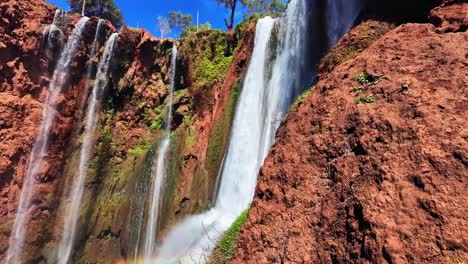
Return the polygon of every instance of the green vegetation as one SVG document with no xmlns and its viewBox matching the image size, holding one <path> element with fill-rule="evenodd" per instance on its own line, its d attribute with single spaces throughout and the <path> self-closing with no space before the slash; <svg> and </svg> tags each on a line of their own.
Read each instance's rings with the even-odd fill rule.
<svg viewBox="0 0 468 264">
<path fill-rule="evenodd" d="M 214 82 L 223 80 L 230 65 L 233 59 L 233 55 L 229 48 L 228 37 L 224 32 L 212 31 L 202 36 L 202 42 L 204 46 L 210 45 L 212 48 L 203 48 L 195 59 L 194 64 L 196 67 L 194 75 L 196 85 L 210 84 Z"/>
<path fill-rule="evenodd" d="M 360 72 L 352 79 L 357 82 L 361 85 L 353 87 L 353 91 L 356 92 L 356 95 L 362 93 L 364 89 L 369 87 L 370 86 L 378 84 L 380 81 L 386 78 L 384 75 L 376 76 L 364 71 L 365 72 Z M 355 104 L 360 105 L 358 104 L 367 103 L 371 103 L 375 102 L 375 97 L 371 94 L 369 95 L 361 96 L 355 100 Z"/>
<path fill-rule="evenodd" d="M 384 75 L 379 76 L 375 76 L 366 72 L 360 72 L 352 79 L 362 85 L 374 85 L 386 78 Z"/>
<path fill-rule="evenodd" d="M 163 106 L 165 105 L 163 104 L 161 104 L 154 109 L 152 114 L 149 116 L 153 116 L 151 117 L 147 117 L 151 119 L 152 118 L 149 123 L 151 124 L 149 126 L 152 131 L 157 131 L 162 129 L 163 127 L 164 122 L 167 117 L 167 108 Z"/>
<path fill-rule="evenodd" d="M 297 110 L 298 105 L 315 90 L 316 87 L 315 86 L 310 89 L 305 91 L 300 95 L 297 98 L 290 108 L 290 111 L 294 111 Z"/>
<path fill-rule="evenodd" d="M 208 172 L 209 181 L 214 183 L 218 174 L 218 171 L 220 167 L 224 153 L 225 147 L 228 140 L 229 135 L 237 101 L 241 86 L 241 81 L 239 78 L 233 86 L 231 96 L 229 100 L 226 105 L 222 119 L 218 120 L 211 135 L 208 147 L 207 160 L 205 166 Z"/>
<path fill-rule="evenodd" d="M 375 99 L 373 95 L 369 95 L 365 96 L 362 96 L 355 100 L 355 103 L 358 105 L 364 103 L 371 103 L 375 102 Z"/>
<path fill-rule="evenodd" d="M 149 143 L 147 139 L 143 138 L 142 138 L 140 142 L 142 145 L 134 147 L 128 150 L 127 153 L 137 156 L 141 155 L 144 152 L 150 149 L 152 145 Z"/>
<path fill-rule="evenodd" d="M 237 247 L 237 243 L 238 237 L 240 233 L 241 228 L 244 224 L 248 216 L 249 208 L 244 211 L 241 214 L 234 222 L 231 226 L 223 235 L 216 248 L 213 252 L 209 262 L 212 263 L 229 263 L 233 256 Z"/>
<path fill-rule="evenodd" d="M 320 72 L 330 72 L 338 65 L 355 58 L 383 35 L 395 27 L 396 26 L 386 22 L 370 20 L 363 22 L 357 26 L 347 35 L 340 41 L 337 44 L 325 57 L 322 61 Z"/>
<path fill-rule="evenodd" d="M 70 7 L 73 12 L 80 13 L 84 13 L 87 17 L 96 16 L 105 19 L 109 20 L 116 28 L 121 28 L 125 23 L 122 13 L 119 8 L 118 9 L 113 0 L 68 0 Z M 85 6 L 83 10 L 83 1 L 85 1 Z"/>
<path fill-rule="evenodd" d="M 278 17 L 282 15 L 286 9 L 286 5 L 283 1 L 279 0 L 241 0 L 244 5 L 246 6 L 248 11 L 244 14 L 244 16 L 248 16 L 258 14 L 266 15 L 274 17 Z"/>
<path fill-rule="evenodd" d="M 284 12 L 286 8 L 286 4 L 281 0 L 215 0 L 221 5 L 223 5 L 230 14 L 229 19 L 225 19 L 225 24 L 228 30 L 231 31 L 234 25 L 234 18 L 237 6 L 241 4 L 245 7 L 246 10 L 243 17 L 247 17 L 258 14 L 267 15 L 275 17 L 279 16 Z"/>
<path fill-rule="evenodd" d="M 355 86 L 354 88 L 353 86 L 353 91 L 357 93 L 361 93 L 363 89 L 363 87 L 361 86 Z"/>
<path fill-rule="evenodd" d="M 171 29 L 175 29 L 179 31 L 180 31 L 186 28 L 192 24 L 192 16 L 189 14 L 183 14 L 179 11 L 170 11 L 168 14 L 169 17 L 168 22 Z"/>
<path fill-rule="evenodd" d="M 130 154 L 135 155 L 137 156 L 142 154 L 145 149 L 143 148 L 145 147 L 140 146 L 136 146 L 136 147 L 129 149 L 128 152 Z"/>
<path fill-rule="evenodd" d="M 206 24 L 201 24 L 197 29 L 197 26 L 193 24 L 183 29 L 180 34 L 180 37 L 183 38 L 187 37 L 195 33 L 200 32 L 207 31 L 212 29 L 211 23 L 209 22 L 204 23 Z"/>
<path fill-rule="evenodd" d="M 167 34 L 174 30 L 180 33 L 180 37 L 183 38 L 187 37 L 195 33 L 204 31 L 211 30 L 211 23 L 207 22 L 198 26 L 192 23 L 192 14 L 184 14 L 179 11 L 169 11 L 168 14 L 168 18 L 161 16 L 158 17 L 158 27 L 161 34 L 161 38 L 165 38 Z"/>
</svg>

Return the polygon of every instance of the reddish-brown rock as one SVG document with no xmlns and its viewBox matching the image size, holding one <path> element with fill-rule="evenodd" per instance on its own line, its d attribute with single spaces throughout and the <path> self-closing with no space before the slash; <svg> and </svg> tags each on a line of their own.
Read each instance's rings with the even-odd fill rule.
<svg viewBox="0 0 468 264">
<path fill-rule="evenodd" d="M 468 131 L 466 127 L 468 104 L 467 83 L 468 36 L 465 19 L 450 19 L 468 13 L 468 4 L 457 3 L 436 9 L 433 13 L 444 19 L 440 29 L 430 24 L 405 24 L 391 31 L 378 40 L 356 58 L 336 67 L 332 73 L 323 75 L 312 94 L 290 112 L 278 131 L 276 140 L 260 172 L 255 196 L 248 219 L 241 232 L 238 249 L 233 263 L 460 263 L 468 261 L 468 219 L 466 213 L 468 206 L 467 186 L 468 182 Z M 385 77 L 374 84 L 360 84 L 352 78 L 362 72 Z M 366 95 L 369 102 L 355 103 Z"/>
</svg>

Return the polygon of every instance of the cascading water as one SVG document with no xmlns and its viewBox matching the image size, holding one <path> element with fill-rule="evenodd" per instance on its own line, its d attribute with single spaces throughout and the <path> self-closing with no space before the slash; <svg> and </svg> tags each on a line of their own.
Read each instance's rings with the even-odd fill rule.
<svg viewBox="0 0 468 264">
<path fill-rule="evenodd" d="M 293 0 L 288 3 L 288 8 L 285 16 L 275 21 L 268 17 L 258 20 L 254 48 L 234 117 L 229 143 L 221 169 L 219 189 L 214 207 L 205 213 L 189 217 L 172 229 L 158 250 L 158 258 L 175 262 L 204 262 L 222 233 L 229 227 L 239 214 L 249 206 L 254 194 L 259 169 L 274 139 L 274 135 L 282 118 L 295 98 L 310 85 L 316 75 L 315 71 L 318 61 L 308 62 L 306 54 L 315 52 L 307 49 L 316 47 L 308 34 L 316 27 L 318 35 L 320 25 L 311 25 L 308 18 L 313 16 L 314 12 L 323 12 L 323 10 L 312 10 L 314 6 L 321 6 L 317 3 L 304 0 Z M 333 10 L 326 16 L 327 21 L 341 20 L 341 23 L 326 23 L 325 30 L 328 34 L 326 41 L 326 49 L 351 27 L 359 11 L 358 0 L 328 0 L 325 10 Z M 323 51 L 319 47 L 312 58 L 319 58 Z M 275 46 L 276 50 L 268 53 L 270 46 Z M 350 15 L 342 16 L 344 12 Z"/>
<path fill-rule="evenodd" d="M 90 83 L 94 69 L 95 64 L 94 63 L 95 58 L 96 56 L 99 38 L 100 33 L 104 22 L 102 21 L 104 20 L 100 19 L 99 18 L 92 46 L 91 51 L 89 62 L 89 64 L 87 68 L 87 72 L 86 77 L 83 94 L 79 110 L 83 109 L 86 102 L 86 99 L 88 95 Z M 83 111 L 81 115 L 80 113 L 80 119 L 78 123 L 81 123 L 83 116 L 84 112 Z"/>
<path fill-rule="evenodd" d="M 117 33 L 113 33 L 105 44 L 105 48 L 99 63 L 95 81 L 86 114 L 86 124 L 82 146 L 78 173 L 78 177 L 74 179 L 71 192 L 68 198 L 69 204 L 66 208 L 63 235 L 59 248 L 57 262 L 61 264 L 67 263 L 72 251 L 76 230 L 76 225 L 79 217 L 81 203 L 84 190 L 84 185 L 87 174 L 90 154 L 94 141 L 94 134 L 96 130 L 97 121 L 99 117 L 99 105 L 108 82 L 108 77 L 110 62 L 112 56 L 114 45 L 118 35 Z"/>
<path fill-rule="evenodd" d="M 25 239 L 29 215 L 28 211 L 31 206 L 32 199 L 34 192 L 34 182 L 41 165 L 42 160 L 46 155 L 49 137 L 54 121 L 58 95 L 62 90 L 65 83 L 66 85 L 69 75 L 69 67 L 81 40 L 82 33 L 89 18 L 84 17 L 77 23 L 64 48 L 57 63 L 48 91 L 43 110 L 43 117 L 40 125 L 39 132 L 32 149 L 28 169 L 23 179 L 20 199 L 16 216 L 9 242 L 9 246 L 7 254 L 6 263 L 20 263 L 21 254 Z"/>
<path fill-rule="evenodd" d="M 63 33 L 60 28 L 63 27 L 64 21 L 68 20 L 67 19 L 67 14 L 63 11 L 59 9 L 57 9 L 54 15 L 53 23 L 43 29 L 43 38 L 42 43 L 47 45 L 47 48 L 46 53 L 48 57 L 52 57 L 51 51 L 59 49 L 58 45 L 62 45 Z"/>
<path fill-rule="evenodd" d="M 265 71 L 267 60 L 267 53 L 275 20 L 268 17 L 258 21 L 256 31 L 255 44 L 250 63 L 236 110 L 231 132 L 231 136 L 223 168 L 218 195 L 214 208 L 205 213 L 188 218 L 182 223 L 174 228 L 163 243 L 159 251 L 159 257 L 170 258 L 185 256 L 177 261 L 201 262 L 214 246 L 212 239 L 217 239 L 222 232 L 227 229 L 239 214 L 247 207 L 251 200 L 250 191 L 255 184 L 255 179 L 259 164 L 258 150 L 262 148 L 260 140 L 264 119 L 262 115 L 262 101 L 266 79 Z"/>
<path fill-rule="evenodd" d="M 326 20 L 327 25 L 328 45 L 332 46 L 345 34 L 350 30 L 352 26 L 360 11 L 362 4 L 361 5 L 362 0 L 337 1 L 331 0 L 327 0 L 327 8 L 328 10 Z M 336 19 L 339 17 L 341 19 Z"/>
<path fill-rule="evenodd" d="M 166 156 L 168 152 L 170 144 L 170 135 L 172 119 L 173 95 L 176 69 L 177 47 L 175 42 L 174 42 L 171 61 L 171 81 L 168 99 L 168 103 L 167 118 L 165 128 L 164 137 L 160 145 L 159 151 L 153 172 L 152 193 L 150 203 L 150 209 L 148 219 L 146 223 L 146 234 L 144 244 L 143 253 L 145 258 L 149 258 L 153 256 L 155 247 L 156 236 L 156 232 L 158 224 L 158 219 L 160 200 L 163 185 L 166 174 Z"/>
</svg>

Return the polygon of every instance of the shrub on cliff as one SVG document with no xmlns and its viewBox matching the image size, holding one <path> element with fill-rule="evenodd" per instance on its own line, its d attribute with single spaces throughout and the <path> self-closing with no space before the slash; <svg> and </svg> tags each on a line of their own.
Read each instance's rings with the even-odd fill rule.
<svg viewBox="0 0 468 264">
<path fill-rule="evenodd" d="M 113 0 L 85 0 L 85 5 L 83 10 L 83 0 L 68 0 L 70 7 L 73 12 L 81 13 L 87 16 L 94 16 L 109 20 L 116 28 L 121 28 L 125 23 L 123 16 L 120 9 L 116 6 Z"/>
</svg>

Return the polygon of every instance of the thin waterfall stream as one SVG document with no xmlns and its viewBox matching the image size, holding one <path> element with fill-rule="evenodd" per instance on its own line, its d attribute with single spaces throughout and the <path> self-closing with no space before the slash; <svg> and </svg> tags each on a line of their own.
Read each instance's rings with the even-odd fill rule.
<svg viewBox="0 0 468 264">
<path fill-rule="evenodd" d="M 86 125 L 82 145 L 78 172 L 78 176 L 74 179 L 71 192 L 68 198 L 69 205 L 66 208 L 64 224 L 63 236 L 59 245 L 58 258 L 58 263 L 63 264 L 67 263 L 71 254 L 75 237 L 77 223 L 80 216 L 80 208 L 84 190 L 85 181 L 88 171 L 90 154 L 94 143 L 94 135 L 96 130 L 97 122 L 99 118 L 99 108 L 101 100 L 108 82 L 109 68 L 115 42 L 119 33 L 113 33 L 107 41 L 97 69 L 96 79 L 92 90 L 92 94 L 87 108 L 86 117 Z"/>
<path fill-rule="evenodd" d="M 254 48 L 237 104 L 228 146 L 219 177 L 219 186 L 214 207 L 204 213 L 188 217 L 170 230 L 158 250 L 158 261 L 168 261 L 172 263 L 204 263 L 222 234 L 249 205 L 253 198 L 259 170 L 274 140 L 274 136 L 281 120 L 296 97 L 303 91 L 310 86 L 315 78 L 315 65 L 306 61 L 304 54 L 315 52 L 315 57 L 319 57 L 323 50 L 315 46 L 308 33 L 320 32 L 320 26 L 308 23 L 310 17 L 321 10 L 314 10 L 314 6 L 318 6 L 318 1 L 294 0 L 289 2 L 285 16 L 275 20 L 268 17 L 260 19 L 257 24 Z M 331 1 L 327 2 L 327 10 L 333 10 L 327 15 L 328 21 L 341 20 L 341 23 L 325 23 L 325 30 L 329 32 L 326 49 L 334 44 L 338 37 L 347 32 L 353 24 L 359 12 L 359 0 L 345 0 Z M 276 50 L 270 50 L 272 43 L 276 43 Z"/>
<path fill-rule="evenodd" d="M 158 225 L 158 218 L 161 194 L 163 191 L 163 185 L 166 175 L 166 157 L 170 147 L 170 136 L 172 119 L 173 97 L 176 70 L 177 46 L 175 42 L 174 42 L 172 50 L 171 67 L 171 75 L 170 86 L 167 105 L 167 118 L 164 132 L 164 136 L 160 144 L 159 151 L 155 165 L 153 168 L 152 187 L 150 202 L 150 208 L 148 218 L 146 224 L 146 234 L 144 244 L 144 257 L 149 258 L 153 256 L 155 247 L 156 238 L 157 234 L 156 233 Z"/>
<path fill-rule="evenodd" d="M 61 53 L 51 80 L 43 109 L 43 113 L 38 135 L 32 149 L 28 168 L 23 180 L 18 208 L 9 242 L 9 246 L 7 254 L 6 263 L 19 263 L 28 227 L 29 215 L 29 211 L 34 193 L 34 189 L 35 179 L 39 171 L 42 162 L 47 153 L 50 134 L 53 126 L 56 114 L 57 98 L 67 82 L 69 75 L 69 68 L 75 53 L 80 43 L 85 26 L 89 19 L 83 16 L 76 25 L 65 46 Z"/>
<path fill-rule="evenodd" d="M 104 21 L 103 23 L 103 19 L 99 19 L 98 22 L 91 50 L 90 58 L 89 59 L 86 76 L 83 94 L 80 106 L 80 110 L 84 109 L 88 95 L 90 86 L 90 83 L 95 66 L 94 61 L 96 58 L 97 53 L 98 49 L 99 36 L 103 27 Z M 80 119 L 79 119 L 78 123 L 79 125 L 84 117 L 85 111 L 82 111 L 80 115 Z"/>
</svg>

